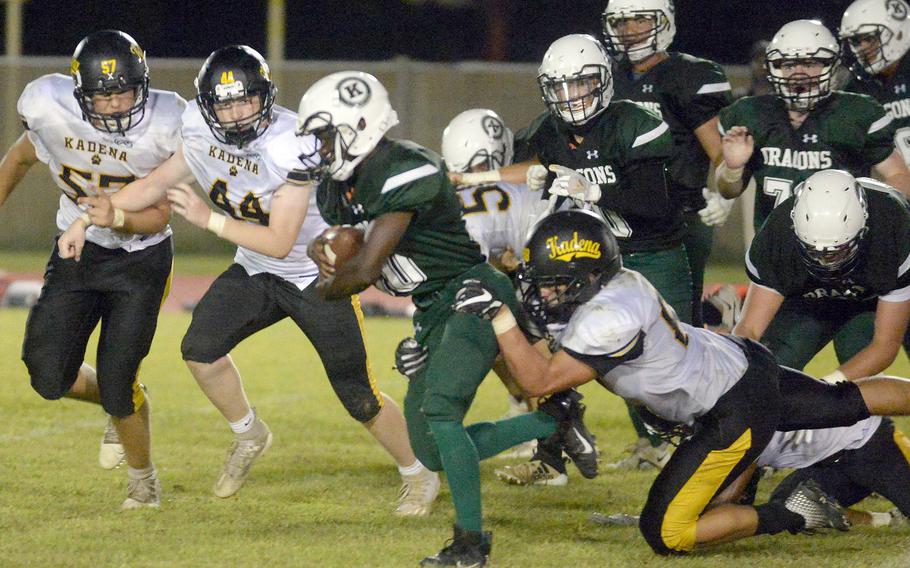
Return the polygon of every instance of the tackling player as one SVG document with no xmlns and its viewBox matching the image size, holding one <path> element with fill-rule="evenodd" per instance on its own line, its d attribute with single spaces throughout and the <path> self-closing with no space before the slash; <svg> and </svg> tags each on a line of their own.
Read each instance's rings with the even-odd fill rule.
<svg viewBox="0 0 910 568">
<path fill-rule="evenodd" d="M 127 187 L 112 205 L 129 210 L 167 194 L 175 210 L 191 222 L 239 245 L 233 264 L 218 277 L 194 309 L 192 321 L 182 344 L 182 354 L 201 389 L 227 420 L 235 436 L 213 490 L 218 497 L 230 497 L 242 487 L 255 460 L 271 446 L 272 433 L 250 405 L 229 352 L 245 338 L 290 316 L 318 352 L 333 388 L 349 414 L 364 425 L 397 462 L 404 481 L 396 514 L 427 516 L 439 489 L 438 476 L 420 465 L 410 448 L 403 416 L 394 401 L 379 391 L 370 370 L 362 335 L 362 315 L 357 297 L 329 303 L 318 297 L 315 287 L 317 267 L 306 255 L 307 244 L 326 227 L 312 201 L 311 184 L 299 165 L 294 113 L 274 104 L 276 90 L 266 63 L 260 54 L 247 46 L 227 46 L 212 53 L 201 68 L 196 81 L 198 96 L 183 113 L 182 144 L 175 155 L 158 169 Z M 187 187 L 170 188 L 196 180 L 223 214 L 214 212 Z M 108 223 L 112 212 L 96 205 L 91 212 L 97 223 Z M 70 230 L 79 236 L 79 225 Z"/>
<path fill-rule="evenodd" d="M 832 81 L 840 60 L 838 44 L 833 35 L 818 21 L 798 20 L 784 25 L 775 35 L 766 51 L 768 78 L 777 94 L 745 97 L 719 112 L 719 128 L 723 138 L 723 160 L 716 169 L 717 185 L 722 194 L 729 198 L 738 197 L 751 177 L 756 181 L 754 225 L 757 230 L 773 209 L 792 195 L 794 187 L 817 171 L 832 168 L 844 169 L 858 176 L 868 176 L 872 170 L 887 183 L 906 195 L 910 195 L 910 171 L 894 145 L 895 124 L 880 104 L 868 96 L 832 90 Z"/>
<path fill-rule="evenodd" d="M 76 259 L 55 247 L 46 268 L 44 288 L 27 321 L 23 352 L 33 388 L 45 399 L 74 398 L 100 404 L 111 417 L 112 428 L 102 440 L 101 466 L 115 468 L 126 454 L 130 487 L 122 508 L 159 507 L 161 488 L 150 454 L 150 405 L 138 381 L 139 365 L 149 350 L 172 267 L 172 246 L 168 204 L 162 195 L 134 213 L 120 213 L 109 228 L 91 227 L 85 236 L 86 245 Z M 71 77 L 50 73 L 28 84 L 16 106 L 26 131 L 7 152 L 0 167 L 0 205 L 37 161 L 47 163 L 61 192 L 56 223 L 61 232 L 82 215 L 77 199 L 97 193 L 99 201 L 106 201 L 124 185 L 154 169 L 177 150 L 180 120 L 186 102 L 173 92 L 150 89 L 145 53 L 131 36 L 119 31 L 105 30 L 89 35 L 78 44 L 71 62 Z M 101 329 L 97 354 L 97 370 L 83 361 L 89 337 L 100 321 Z"/>
<path fill-rule="evenodd" d="M 764 342 L 784 365 L 800 369 L 833 338 L 840 367 L 824 378 L 832 381 L 855 379 L 880 373 L 892 363 L 901 346 L 910 313 L 910 210 L 905 199 L 888 186 L 867 178 L 858 179 L 841 170 L 824 170 L 814 174 L 801 184 L 797 193 L 774 210 L 753 240 L 746 257 L 747 272 L 751 281 L 741 317 L 734 330 L 735 334 Z"/>
<path fill-rule="evenodd" d="M 910 380 L 881 378 L 830 385 L 779 365 L 770 352 L 754 341 L 723 335 L 681 323 L 673 311 L 641 274 L 623 268 L 618 245 L 604 221 L 587 211 L 556 212 L 539 223 L 528 242 L 519 278 L 524 284 L 523 306 L 540 322 L 564 322 L 565 328 L 556 338 L 559 348 L 549 360 L 535 350 L 518 328 L 512 310 L 477 282 L 468 283 L 456 294 L 453 310 L 492 322 L 502 352 L 513 375 L 529 396 L 538 396 L 594 381 L 643 409 L 643 417 L 660 430 L 684 428 L 693 433 L 678 447 L 651 487 L 641 517 L 640 530 L 655 553 L 666 555 L 690 552 L 696 547 L 755 535 L 846 526 L 842 510 L 818 492 L 804 490 L 785 502 L 771 502 L 757 507 L 728 504 L 706 510 L 712 499 L 758 457 L 776 431 L 846 426 L 874 415 L 910 413 Z"/>
<path fill-rule="evenodd" d="M 320 141 L 316 152 L 304 143 L 305 159 L 319 160 L 312 174 L 321 179 L 316 196 L 320 211 L 327 222 L 368 228 L 364 244 L 358 253 L 337 269 L 326 258 L 319 238 L 309 248 L 320 267 L 319 292 L 328 299 L 343 300 L 372 284 L 393 295 L 411 295 L 417 310 L 414 316 L 416 341 L 429 349 L 425 368 L 411 376 L 405 401 L 405 414 L 414 452 L 429 469 L 446 472 L 456 513 L 453 540 L 438 553 L 423 560 L 421 565 L 484 566 L 491 550 L 491 534 L 482 530 L 479 460 L 533 438 L 547 437 L 557 432 L 557 420 L 561 421 L 560 437 L 584 474 L 596 476 L 596 454 L 581 421 L 583 410 L 575 393 L 562 393 L 541 404 L 541 410 L 506 420 L 478 423 L 465 427 L 463 422 L 478 387 L 489 371 L 498 352 L 493 330 L 489 324 L 450 310 L 454 293 L 469 279 L 481 280 L 506 302 L 518 307 L 510 279 L 487 263 L 465 228 L 461 207 L 439 156 L 412 142 L 387 138 L 385 133 L 399 121 L 383 85 L 373 76 L 356 70 L 331 74 L 314 83 L 300 100 L 298 131 L 304 142 L 312 135 Z"/>
</svg>

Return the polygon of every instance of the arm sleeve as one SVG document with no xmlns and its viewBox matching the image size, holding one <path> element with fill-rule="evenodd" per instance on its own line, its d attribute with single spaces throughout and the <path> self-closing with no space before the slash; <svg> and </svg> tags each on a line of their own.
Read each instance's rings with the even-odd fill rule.
<svg viewBox="0 0 910 568">
<path fill-rule="evenodd" d="M 432 206 L 432 202 L 436 199 L 440 191 L 448 190 L 454 193 L 443 168 L 438 165 L 428 162 L 413 161 L 400 169 L 398 173 L 391 175 L 385 179 L 377 197 L 378 201 L 377 211 L 384 213 L 400 211 L 410 211 L 418 214 Z"/>
<path fill-rule="evenodd" d="M 718 115 L 719 111 L 733 102 L 732 88 L 723 70 L 715 62 L 701 61 L 693 65 L 691 76 L 685 77 L 680 89 L 676 90 L 677 96 L 672 100 L 673 112 L 689 130 L 694 130 L 709 120 Z"/>
<path fill-rule="evenodd" d="M 618 352 L 614 354 L 588 354 L 577 352 L 569 348 L 564 347 L 563 350 L 569 355 L 592 368 L 601 376 L 605 375 L 614 368 L 625 362 L 632 360 L 638 357 L 643 353 L 645 332 L 640 331 L 637 335 L 633 337 L 627 345 L 620 348 Z"/>
<path fill-rule="evenodd" d="M 753 239 L 745 258 L 746 270 L 748 278 L 757 285 L 774 290 L 781 294 L 786 295 L 778 277 L 779 271 L 774 269 L 773 263 L 775 244 L 775 240 L 769 227 L 770 223 L 766 222 Z"/>
<path fill-rule="evenodd" d="M 604 305 L 588 303 L 578 309 L 560 339 L 561 348 L 568 354 L 596 370 L 602 376 L 621 363 L 635 359 L 643 353 L 645 336 L 641 322 L 629 307 L 618 305 Z"/>
<path fill-rule="evenodd" d="M 863 156 L 870 164 L 877 164 L 888 158 L 895 151 L 894 140 L 896 127 L 892 118 L 879 103 L 868 97 L 864 97 L 869 108 L 864 123 L 866 127 L 866 136 L 864 137 Z"/>
<path fill-rule="evenodd" d="M 47 106 L 46 93 L 42 86 L 43 82 L 39 79 L 30 83 L 26 86 L 17 102 L 17 111 L 21 122 L 26 130 L 26 135 L 35 148 L 38 159 L 44 163 L 48 163 L 50 159 L 50 153 L 41 139 L 40 134 L 43 125 L 41 119 L 43 115 L 42 106 Z"/>
</svg>

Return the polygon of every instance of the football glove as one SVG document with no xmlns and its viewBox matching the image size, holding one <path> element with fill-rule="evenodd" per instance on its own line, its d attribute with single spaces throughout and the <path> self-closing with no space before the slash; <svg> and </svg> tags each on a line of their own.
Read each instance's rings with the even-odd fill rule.
<svg viewBox="0 0 910 568">
<path fill-rule="evenodd" d="M 708 226 L 721 226 L 725 223 L 732 211 L 735 200 L 730 199 L 726 199 L 718 193 L 710 190 L 707 188 L 703 188 L 702 193 L 707 205 L 698 211 L 701 222 Z"/>
<path fill-rule="evenodd" d="M 595 203 L 600 200 L 601 194 L 601 190 L 599 185 L 591 182 L 583 175 L 572 169 L 559 165 L 554 164 L 549 167 L 550 171 L 554 172 L 557 176 L 550 189 L 550 193 L 553 195 L 568 197 L 576 200 L 591 203 Z"/>
<path fill-rule="evenodd" d="M 502 306 L 503 302 L 495 298 L 491 292 L 485 288 L 480 280 L 474 279 L 468 279 L 463 282 L 463 287 L 457 292 L 452 307 L 455 312 L 470 314 L 474 315 L 486 321 L 490 321 L 495 317 Z"/>
<path fill-rule="evenodd" d="M 538 164 L 530 166 L 526 173 L 526 182 L 529 190 L 537 192 L 545 189 L 548 173 L 547 169 L 543 166 Z"/>
<path fill-rule="evenodd" d="M 413 338 L 407 337 L 402 340 L 398 345 L 395 352 L 395 369 L 410 380 L 423 370 L 426 365 L 428 356 L 428 349 Z"/>
</svg>

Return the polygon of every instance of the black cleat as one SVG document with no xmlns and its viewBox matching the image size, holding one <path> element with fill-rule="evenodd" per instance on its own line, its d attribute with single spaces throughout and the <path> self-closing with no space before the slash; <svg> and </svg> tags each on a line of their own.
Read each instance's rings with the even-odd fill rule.
<svg viewBox="0 0 910 568">
<path fill-rule="evenodd" d="M 492 532 L 466 531 L 455 525 L 454 530 L 454 536 L 440 552 L 433 556 L 426 557 L 420 562 L 420 566 L 453 566 L 459 568 L 472 568 L 486 566 L 492 546 Z"/>
<path fill-rule="evenodd" d="M 570 390 L 554 394 L 540 405 L 539 409 L 555 417 L 559 422 L 556 434 L 561 441 L 562 449 L 565 453 L 575 464 L 581 474 L 586 478 L 591 479 L 598 475 L 598 455 L 595 436 L 588 430 L 583 421 L 585 406 L 580 402 L 582 395 L 576 391 Z"/>
<path fill-rule="evenodd" d="M 841 531 L 848 531 L 851 525 L 844 513 L 844 510 L 839 503 L 824 492 L 814 480 L 808 479 L 799 484 L 787 498 L 784 504 L 785 508 L 803 517 L 805 521 L 804 531 L 812 531 L 824 528 L 834 528 Z"/>
</svg>

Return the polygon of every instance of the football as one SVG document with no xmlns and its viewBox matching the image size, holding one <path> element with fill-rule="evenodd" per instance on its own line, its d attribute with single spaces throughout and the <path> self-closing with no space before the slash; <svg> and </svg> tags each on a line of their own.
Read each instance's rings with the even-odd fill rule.
<svg viewBox="0 0 910 568">
<path fill-rule="evenodd" d="M 334 267 L 340 267 L 357 253 L 363 245 L 364 237 L 363 231 L 354 227 L 346 226 L 334 226 L 325 230 L 321 236 L 327 241 L 325 245 L 324 252 Z"/>
</svg>

